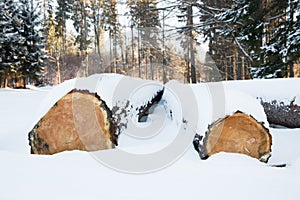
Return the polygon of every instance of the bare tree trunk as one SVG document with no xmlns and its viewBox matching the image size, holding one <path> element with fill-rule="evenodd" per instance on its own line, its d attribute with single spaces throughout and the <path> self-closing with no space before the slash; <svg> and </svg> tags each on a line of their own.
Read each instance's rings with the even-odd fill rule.
<svg viewBox="0 0 300 200">
<path fill-rule="evenodd" d="M 138 26 L 138 64 L 139 78 L 141 78 L 141 59 L 140 52 L 141 54 L 140 49 L 141 51 L 140 47 L 141 49 L 140 44 L 140 29 Z"/>
<path fill-rule="evenodd" d="M 153 59 L 152 55 L 150 55 L 150 61 L 151 75 L 151 79 L 154 80 L 154 74 L 153 63 L 152 59 Z"/>
<path fill-rule="evenodd" d="M 6 74 L 4 81 L 4 88 L 7 88 L 8 86 L 8 76 Z"/>
<path fill-rule="evenodd" d="M 125 36 L 124 34 L 125 38 L 124 37 L 125 41 L 125 60 L 123 64 L 124 64 L 124 70 L 127 76 L 128 74 L 128 50 L 127 46 L 128 46 L 127 36 L 126 29 L 125 30 Z"/>
<path fill-rule="evenodd" d="M 187 71 L 186 69 L 187 73 L 187 83 L 191 83 L 190 74 L 190 68 L 189 55 L 187 55 L 188 59 L 187 58 L 186 63 Z"/>
<path fill-rule="evenodd" d="M 55 56 L 56 66 L 56 78 L 57 84 L 60 84 L 61 82 L 61 75 L 60 64 L 59 60 L 60 56 L 58 55 Z"/>
<path fill-rule="evenodd" d="M 8 70 L 6 67 L 4 70 L 4 88 L 7 88 L 8 86 L 8 79 L 9 77 Z"/>
<path fill-rule="evenodd" d="M 295 76 L 294 73 L 294 66 L 292 62 L 290 62 L 289 65 L 289 72 L 290 76 L 288 77 L 294 77 Z"/>
<path fill-rule="evenodd" d="M 26 88 L 26 77 L 24 75 L 22 78 L 22 85 L 25 90 Z"/>
<path fill-rule="evenodd" d="M 245 58 L 246 57 L 242 56 L 242 61 L 241 74 L 241 79 L 244 80 L 245 80 Z"/>
<path fill-rule="evenodd" d="M 126 52 L 126 49 L 124 39 L 122 35 L 122 31 L 120 27 L 119 34 L 120 45 L 121 51 L 121 59 L 123 70 L 124 72 L 126 69 L 125 60 L 124 49 L 124 47 Z M 125 34 L 125 41 L 126 39 L 126 32 Z"/>
<path fill-rule="evenodd" d="M 101 54 L 100 42 L 101 38 L 101 26 L 99 16 L 100 15 L 96 12 L 99 12 L 99 8 L 96 0 L 93 0 L 92 2 L 93 18 L 94 29 L 95 39 L 95 49 L 98 54 L 100 62 L 100 69 L 101 67 L 101 59 L 102 61 Z"/>
<path fill-rule="evenodd" d="M 112 41 L 112 37 L 111 39 L 112 36 L 110 31 L 109 38 L 110 52 L 110 59 L 109 63 L 110 67 L 110 73 L 114 72 L 113 71 L 113 66 L 114 68 L 113 63 L 115 62 L 112 62 L 112 58 L 113 60 L 112 55 L 112 43 L 111 45 Z"/>
<path fill-rule="evenodd" d="M 190 57 L 191 71 L 191 75 L 192 83 L 196 83 L 197 81 L 196 77 L 195 62 L 194 47 L 193 42 L 194 44 L 193 35 L 193 9 L 191 4 L 187 9 L 188 24 L 189 28 L 189 35 L 190 39 L 189 43 L 190 51 Z"/>
<path fill-rule="evenodd" d="M 148 52 L 149 48 L 148 47 L 146 51 L 145 62 L 145 79 L 148 79 L 148 54 L 149 56 Z"/>
<path fill-rule="evenodd" d="M 234 41 L 234 47 L 233 62 L 233 79 L 236 80 L 238 79 L 237 73 L 238 69 L 238 61 L 237 63 L 238 59 L 237 55 L 238 53 L 237 48 L 235 44 L 236 44 Z"/>
<path fill-rule="evenodd" d="M 131 65 L 132 69 L 132 73 L 133 72 L 132 76 L 134 77 L 135 75 L 134 76 L 135 70 L 135 63 L 134 48 L 134 38 L 133 29 L 133 25 L 131 25 L 131 43 L 132 53 L 131 51 L 132 55 L 132 67 Z"/>
<path fill-rule="evenodd" d="M 162 60 L 163 58 L 162 63 L 163 73 L 162 75 L 163 83 L 166 83 L 166 73 L 165 66 L 166 68 L 165 64 L 166 66 L 165 51 L 165 30 L 164 32 L 165 28 L 165 18 L 164 9 L 163 11 L 163 27 L 162 34 L 163 38 L 162 42 L 163 44 L 161 45 L 163 45 L 162 49 L 163 47 L 162 58 L 163 56 Z"/>
<path fill-rule="evenodd" d="M 89 56 L 87 50 L 85 53 L 85 61 L 84 61 L 86 66 L 85 67 L 85 75 L 86 77 L 89 76 Z"/>
<path fill-rule="evenodd" d="M 225 67 L 225 71 L 224 69 L 225 73 L 225 79 L 227 82 L 228 78 L 228 68 L 230 64 L 229 65 L 230 61 L 230 57 L 229 59 L 229 64 L 228 61 L 226 66 Z"/>
<path fill-rule="evenodd" d="M 114 71 L 116 74 L 118 65 L 117 60 L 117 56 L 118 58 L 117 53 L 117 35 L 116 37 L 117 33 L 116 31 L 117 31 L 116 29 L 114 33 L 114 37 L 113 42 L 114 40 L 113 44 L 113 48 L 114 60 Z"/>
</svg>

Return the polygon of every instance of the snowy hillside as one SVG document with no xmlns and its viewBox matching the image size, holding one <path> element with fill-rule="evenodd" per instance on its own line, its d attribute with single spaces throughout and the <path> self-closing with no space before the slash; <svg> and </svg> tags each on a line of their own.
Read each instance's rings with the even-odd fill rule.
<svg viewBox="0 0 300 200">
<path fill-rule="evenodd" d="M 269 128 L 273 139 L 272 154 L 268 164 L 262 163 L 255 159 L 242 155 L 223 153 L 217 154 L 206 160 L 200 160 L 198 154 L 193 148 L 191 143 L 181 152 L 171 152 L 167 155 L 171 162 L 155 172 L 137 175 L 119 172 L 104 165 L 95 158 L 95 154 L 77 151 L 65 152 L 49 156 L 31 155 L 28 140 L 28 133 L 36 123 L 51 107 L 56 101 L 74 87 L 96 91 L 102 98 L 107 100 L 109 106 L 114 105 L 108 101 L 115 100 L 114 91 L 124 77 L 118 76 L 111 78 L 96 75 L 89 78 L 92 84 L 83 83 L 79 80 L 70 80 L 56 87 L 36 88 L 24 90 L 0 89 L 0 186 L 1 190 L 0 195 L 0 200 L 20 199 L 69 200 L 130 199 L 247 199 L 299 199 L 300 193 L 298 187 L 300 183 L 300 129 L 279 129 Z M 256 97 L 271 99 L 276 98 L 286 100 L 300 95 L 299 84 L 299 79 L 235 81 L 216 84 L 200 84 L 192 86 L 182 86 L 175 82 L 170 82 L 165 85 L 165 91 L 161 101 L 149 115 L 147 122 L 134 124 L 140 126 L 141 130 L 147 130 L 141 138 L 133 137 L 137 134 L 128 132 L 120 135 L 118 150 L 146 157 L 169 147 L 178 139 L 179 129 L 184 127 L 181 122 L 182 117 L 188 119 L 196 115 L 195 130 L 199 133 L 204 133 L 208 124 L 225 114 L 234 113 L 237 109 L 252 115 L 260 121 L 266 122 L 266 117 Z M 148 82 L 144 85 L 144 98 L 151 98 L 150 94 L 162 88 L 162 85 Z M 137 89 L 130 96 L 136 106 L 142 103 L 141 90 Z M 125 160 L 127 166 L 144 166 L 141 159 Z M 153 156 L 154 161 L 149 168 L 156 166 L 157 162 L 167 162 Z M 286 167 L 281 168 L 272 166 L 286 163 Z M 99 154 L 106 154 L 117 150 L 113 149 Z M 190 99 L 188 95 L 194 95 L 195 99 Z M 160 129 L 154 130 L 157 125 L 161 125 Z M 219 103 L 220 107 L 216 108 L 214 103 Z M 197 106 L 192 104 L 195 100 Z M 98 84 L 94 84 L 96 79 Z M 120 163 L 125 161 L 120 159 Z"/>
</svg>

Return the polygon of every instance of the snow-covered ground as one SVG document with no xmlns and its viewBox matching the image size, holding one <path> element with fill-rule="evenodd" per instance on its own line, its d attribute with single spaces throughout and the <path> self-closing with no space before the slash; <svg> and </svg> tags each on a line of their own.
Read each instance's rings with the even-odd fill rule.
<svg viewBox="0 0 300 200">
<path fill-rule="evenodd" d="M 31 155 L 28 140 L 28 133 L 39 119 L 55 102 L 59 96 L 63 96 L 75 82 L 70 81 L 58 87 L 36 88 L 29 90 L 22 90 L 0 89 L 0 200 L 36 199 L 51 200 L 63 200 L 136 199 L 247 199 L 300 199 L 300 186 L 300 129 L 269 129 L 273 139 L 272 154 L 268 164 L 262 163 L 255 159 L 242 155 L 221 153 L 213 156 L 206 160 L 201 160 L 191 144 L 183 155 L 170 166 L 153 173 L 137 175 L 119 172 L 103 165 L 95 159 L 90 153 L 77 151 L 65 152 L 50 156 Z M 255 102 L 255 97 L 289 99 L 300 94 L 299 85 L 299 79 L 287 79 L 285 80 L 261 80 L 228 82 L 221 84 L 224 94 L 217 100 L 227 102 L 222 111 L 226 114 L 233 112 L 237 108 L 256 117 L 261 121 L 265 121 L 265 116 L 261 113 L 261 109 Z M 177 127 L 176 114 L 181 111 L 176 109 L 176 95 L 171 96 L 172 91 L 166 89 L 165 102 L 157 106 L 148 118 L 153 122 L 161 117 L 165 112 L 166 106 L 174 107 L 172 117 L 166 116 L 163 127 L 159 134 L 151 138 L 140 140 L 131 138 L 125 134 L 120 136 L 119 148 L 132 153 L 147 153 L 159 150 L 170 143 L 176 136 L 173 129 Z M 214 96 L 214 86 L 204 84 L 193 86 L 191 91 L 195 94 L 197 101 L 202 101 L 198 108 L 199 119 L 197 131 L 203 132 L 206 125 L 216 118 L 221 113 L 210 111 L 212 107 L 208 94 Z M 285 168 L 272 167 L 273 164 L 288 164 Z M 111 92 L 114 88 L 110 84 L 106 89 Z M 132 163 L 137 166 L 142 163 Z"/>
</svg>

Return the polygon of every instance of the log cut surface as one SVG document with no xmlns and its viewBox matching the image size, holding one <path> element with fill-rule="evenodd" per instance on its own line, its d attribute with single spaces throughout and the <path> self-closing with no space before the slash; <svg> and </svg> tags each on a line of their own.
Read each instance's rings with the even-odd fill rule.
<svg viewBox="0 0 300 200">
<path fill-rule="evenodd" d="M 93 151 L 113 148 L 117 143 L 116 128 L 112 119 L 111 112 L 104 102 L 100 98 L 97 94 L 91 93 L 84 91 L 73 90 L 59 100 L 37 124 L 29 134 L 29 141 L 31 148 L 31 154 L 53 154 L 68 150 L 76 150 Z"/>
<path fill-rule="evenodd" d="M 236 153 L 244 154 L 258 159 L 263 162 L 267 162 L 271 154 L 272 137 L 269 133 L 269 129 L 265 128 L 263 124 L 256 121 L 253 117 L 239 111 L 234 114 L 220 119 L 210 125 L 208 130 L 203 138 L 202 138 L 197 134 L 194 140 L 194 145 L 195 149 L 199 152 L 201 159 L 206 159 L 210 156 L 217 153 L 221 152 Z M 203 139 L 202 144 L 199 141 Z"/>
</svg>

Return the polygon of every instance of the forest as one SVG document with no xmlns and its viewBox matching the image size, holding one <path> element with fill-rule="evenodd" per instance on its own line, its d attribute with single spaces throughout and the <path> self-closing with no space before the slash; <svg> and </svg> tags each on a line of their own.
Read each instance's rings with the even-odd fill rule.
<svg viewBox="0 0 300 200">
<path fill-rule="evenodd" d="M 76 0 L 0 0 L 0 87 L 24 88 L 27 84 L 42 85 L 54 85 L 75 77 L 83 77 L 97 73 L 118 73 L 140 78 L 156 80 L 163 82 L 173 79 L 186 83 L 191 83 L 226 80 L 240 80 L 256 78 L 273 78 L 296 77 L 300 76 L 299 58 L 300 54 L 300 2 L 296 0 L 281 1 L 277 0 L 203 0 L 199 1 L 191 0 Z"/>
</svg>

